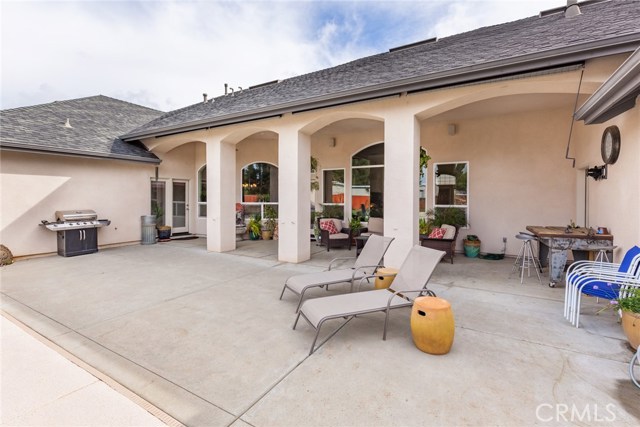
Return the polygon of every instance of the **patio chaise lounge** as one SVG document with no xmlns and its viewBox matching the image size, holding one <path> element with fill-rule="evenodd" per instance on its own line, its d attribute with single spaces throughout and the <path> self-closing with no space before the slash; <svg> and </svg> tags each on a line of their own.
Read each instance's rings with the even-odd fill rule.
<svg viewBox="0 0 640 427">
<path fill-rule="evenodd" d="M 305 292 L 310 288 L 328 286 L 333 284 L 342 283 L 351 283 L 350 292 L 352 292 L 354 283 L 368 277 L 372 277 L 378 267 L 382 266 L 381 264 L 383 257 L 394 238 L 372 235 L 367 241 L 359 256 L 355 257 L 342 257 L 336 258 L 331 261 L 327 270 L 322 272 L 295 275 L 288 278 L 285 282 L 280 298 L 282 298 L 286 289 L 288 289 L 296 294 L 300 297 L 296 309 L 297 313 L 303 300 Z M 334 262 L 347 259 L 356 259 L 354 267 L 345 269 L 331 269 Z"/>
<path fill-rule="evenodd" d="M 566 275 L 564 315 L 574 326 L 579 327 L 579 322 L 581 299 L 582 294 L 610 300 L 616 299 L 625 288 L 640 287 L 640 247 L 636 246 L 628 250 L 620 264 L 595 261 L 579 261 L 572 264 L 567 271 Z"/>
<path fill-rule="evenodd" d="M 423 294 L 435 296 L 434 292 L 427 289 L 427 284 L 433 272 L 445 253 L 416 245 L 410 251 L 399 270 L 397 275 L 389 288 L 329 296 L 307 300 L 302 304 L 293 326 L 294 330 L 301 316 L 317 331 L 310 349 L 310 355 L 334 335 L 351 320 L 357 316 L 381 311 L 385 312 L 385 317 L 383 333 L 383 340 L 386 340 L 386 335 L 389 313 L 392 309 L 412 306 L 414 298 Z M 345 318 L 343 323 L 321 343 L 316 346 L 320 330 L 326 320 Z"/>
</svg>

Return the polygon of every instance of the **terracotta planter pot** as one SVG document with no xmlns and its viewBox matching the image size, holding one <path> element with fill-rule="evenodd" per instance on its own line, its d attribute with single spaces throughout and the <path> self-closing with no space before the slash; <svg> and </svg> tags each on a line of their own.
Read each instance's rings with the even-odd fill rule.
<svg viewBox="0 0 640 427">
<path fill-rule="evenodd" d="M 637 350 L 640 345 L 640 313 L 636 313 L 628 311 L 622 311 L 622 326 L 626 336 L 631 346 L 636 350 Z"/>
</svg>

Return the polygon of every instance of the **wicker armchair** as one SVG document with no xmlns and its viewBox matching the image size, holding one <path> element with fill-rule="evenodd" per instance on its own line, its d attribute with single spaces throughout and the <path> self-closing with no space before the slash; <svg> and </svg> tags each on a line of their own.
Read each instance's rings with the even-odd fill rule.
<svg viewBox="0 0 640 427">
<path fill-rule="evenodd" d="M 347 246 L 350 251 L 353 239 L 353 233 L 351 229 L 343 227 L 342 220 L 331 218 L 318 218 L 317 220 L 321 238 L 320 241 L 320 245 L 325 245 L 328 252 L 332 248 L 340 246 Z M 327 230 L 325 230 L 321 227 L 321 223 L 327 221 L 333 221 L 336 228 L 339 232 L 332 234 Z"/>
<path fill-rule="evenodd" d="M 455 227 L 455 236 L 451 239 L 442 239 L 430 238 L 425 235 L 420 235 L 420 242 L 421 246 L 442 251 L 444 251 L 449 258 L 452 265 L 455 254 L 456 243 L 459 231 L 459 227 Z"/>
</svg>

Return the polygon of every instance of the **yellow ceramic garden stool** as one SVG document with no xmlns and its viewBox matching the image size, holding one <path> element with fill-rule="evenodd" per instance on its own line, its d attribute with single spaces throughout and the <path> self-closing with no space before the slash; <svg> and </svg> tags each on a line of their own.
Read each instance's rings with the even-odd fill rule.
<svg viewBox="0 0 640 427">
<path fill-rule="evenodd" d="M 375 289 L 384 289 L 389 287 L 393 281 L 399 270 L 395 268 L 385 267 L 376 269 L 376 276 L 374 286 L 375 284 Z"/>
<path fill-rule="evenodd" d="M 448 353 L 453 343 L 454 335 L 454 318 L 450 303 L 442 298 L 427 296 L 423 297 L 417 297 L 414 301 L 410 322 L 413 340 L 417 348 L 426 353 L 439 355 Z"/>
</svg>

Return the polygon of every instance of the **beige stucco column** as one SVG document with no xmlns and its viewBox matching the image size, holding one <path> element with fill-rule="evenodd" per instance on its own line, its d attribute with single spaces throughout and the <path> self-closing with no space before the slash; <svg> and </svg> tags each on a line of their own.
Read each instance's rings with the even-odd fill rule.
<svg viewBox="0 0 640 427">
<path fill-rule="evenodd" d="M 412 246 L 418 243 L 418 184 L 419 144 L 420 130 L 419 123 L 412 112 L 399 108 L 391 111 L 385 115 L 385 138 L 384 211 L 384 231 L 386 236 L 396 237 L 385 256 L 385 265 L 393 267 L 399 267 Z"/>
<path fill-rule="evenodd" d="M 310 259 L 310 137 L 298 131 L 297 127 L 291 126 L 283 129 L 279 132 L 278 161 L 279 183 L 279 208 L 278 231 L 279 235 L 278 250 L 278 260 L 297 263 Z"/>
<path fill-rule="evenodd" d="M 226 143 L 219 139 L 212 139 L 206 142 L 207 177 L 207 250 L 215 252 L 222 252 L 236 249 L 235 218 L 235 199 L 234 195 L 236 176 L 236 153 L 234 144 Z"/>
</svg>

